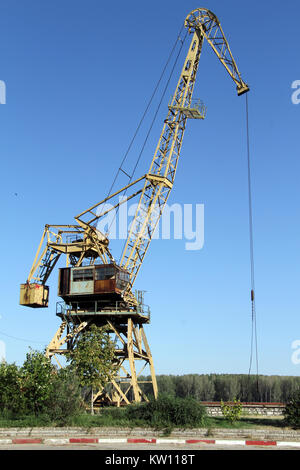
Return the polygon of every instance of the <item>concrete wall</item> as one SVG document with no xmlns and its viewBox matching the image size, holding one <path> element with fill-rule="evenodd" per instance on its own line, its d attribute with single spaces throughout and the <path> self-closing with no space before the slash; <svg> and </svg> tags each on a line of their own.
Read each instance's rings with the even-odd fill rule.
<svg viewBox="0 0 300 470">
<path fill-rule="evenodd" d="M 242 415 L 252 415 L 259 416 L 257 415 L 268 416 L 282 416 L 285 408 L 285 405 L 281 403 L 242 403 Z M 222 416 L 221 406 L 220 402 L 201 402 L 206 408 L 208 416 Z"/>
</svg>

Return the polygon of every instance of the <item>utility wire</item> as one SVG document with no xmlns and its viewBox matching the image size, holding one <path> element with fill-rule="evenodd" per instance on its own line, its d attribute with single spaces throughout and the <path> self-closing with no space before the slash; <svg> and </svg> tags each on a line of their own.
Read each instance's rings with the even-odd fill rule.
<svg viewBox="0 0 300 470">
<path fill-rule="evenodd" d="M 186 33 L 183 40 L 180 35 L 184 26 L 182 26 L 177 37 L 169 56 L 158 81 L 153 92 L 149 102 L 145 110 L 128 148 L 122 160 L 122 162 L 117 172 L 108 194 L 108 196 L 110 195 L 113 187 L 120 172 L 121 171 L 127 175 L 129 179 L 128 184 L 130 184 L 132 180 L 145 148 L 147 142 L 156 119 L 164 98 L 175 68 L 185 41 L 188 31 Z M 150 126 L 143 143 L 131 175 L 129 175 L 121 168 L 125 161 L 133 143 L 150 106 L 163 77 L 165 73 L 167 67 L 178 43 L 179 40 L 181 43 L 180 47 L 171 70 L 167 81 L 158 104 L 153 118 L 151 122 Z M 109 232 L 119 207 L 117 207 L 116 212 L 113 219 L 110 224 L 108 231 Z M 126 190 L 123 191 L 123 198 L 126 193 Z"/>
<path fill-rule="evenodd" d="M 178 52 L 174 63 L 170 73 L 166 84 L 156 110 L 148 131 L 143 144 L 135 165 L 129 182 L 131 182 L 141 157 L 144 150 L 150 134 L 156 119 L 162 103 L 169 85 L 170 81 L 172 77 L 182 49 L 188 32 L 188 30 L 185 35 L 183 41 L 180 37 L 180 35 L 178 35 L 176 43 L 179 39 L 181 41 L 181 45 Z M 120 258 L 121 259 L 122 254 L 126 245 L 126 239 L 121 253 Z M 125 195 L 126 191 L 126 189 L 124 193 Z"/>
<path fill-rule="evenodd" d="M 251 318 L 252 322 L 251 337 L 251 350 L 250 355 L 249 376 L 251 372 L 254 350 L 255 348 L 256 362 L 256 367 L 257 381 L 258 379 L 258 357 L 257 334 L 256 316 L 255 295 L 254 255 L 253 240 L 253 222 L 252 199 L 251 175 L 250 153 L 249 122 L 248 95 L 246 93 L 246 122 L 247 144 L 247 157 L 248 179 L 248 193 L 249 215 L 249 230 L 250 252 L 251 283 Z M 258 388 L 258 381 L 257 386 Z"/>
<path fill-rule="evenodd" d="M 156 93 L 170 61 L 176 47 L 178 43 L 178 40 L 181 40 L 180 35 L 184 26 L 182 25 L 175 42 L 172 48 L 165 65 L 162 71 L 158 81 L 155 87 L 148 103 L 138 125 L 128 147 L 123 157 L 120 165 L 117 171 L 107 195 L 109 197 L 115 184 L 115 183 L 120 172 L 121 171 L 126 174 L 131 181 L 133 174 L 131 176 L 127 174 L 122 167 L 125 162 L 129 152 L 132 146 L 142 124 L 150 107 Z"/>
<path fill-rule="evenodd" d="M 143 152 L 148 139 L 152 129 L 158 113 L 165 95 L 171 79 L 179 57 L 185 41 L 188 32 L 187 31 L 183 40 L 181 40 L 181 45 L 177 55 L 171 71 L 168 79 L 162 94 L 160 101 L 158 105 L 152 121 L 149 129 L 145 139 L 141 150 L 136 163 L 133 170 L 130 181 L 133 177 Z M 177 39 L 177 41 L 179 40 L 180 36 L 180 34 Z"/>
<path fill-rule="evenodd" d="M 11 335 L 9 335 L 1 331 L 0 330 L 0 335 L 2 335 L 15 340 L 22 341 L 29 343 L 46 344 L 46 342 L 31 340 L 23 338 L 16 337 Z"/>
</svg>

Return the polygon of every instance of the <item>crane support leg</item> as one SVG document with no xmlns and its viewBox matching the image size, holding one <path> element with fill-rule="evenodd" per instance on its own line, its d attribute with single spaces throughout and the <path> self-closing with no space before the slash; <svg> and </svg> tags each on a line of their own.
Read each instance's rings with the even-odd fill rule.
<svg viewBox="0 0 300 470">
<path fill-rule="evenodd" d="M 149 401 L 148 397 L 151 393 L 156 399 L 158 395 L 158 390 L 154 367 L 153 360 L 143 325 L 134 321 L 129 315 L 126 320 L 121 322 L 110 317 L 102 320 L 100 326 L 108 326 L 110 334 L 115 337 L 115 351 L 116 373 L 113 379 L 107 383 L 105 387 L 95 393 L 94 398 L 94 405 L 98 407 L 108 403 L 112 405 L 120 406 L 124 404 L 137 403 L 144 401 Z M 90 319 L 86 321 L 81 321 L 77 315 L 72 318 L 63 318 L 61 324 L 47 348 L 45 353 L 47 357 L 55 359 L 60 367 L 61 367 L 57 356 L 66 354 L 69 349 L 75 347 L 77 337 L 80 332 L 95 323 L 96 319 Z M 142 375 L 147 367 L 149 369 L 146 376 Z"/>
</svg>

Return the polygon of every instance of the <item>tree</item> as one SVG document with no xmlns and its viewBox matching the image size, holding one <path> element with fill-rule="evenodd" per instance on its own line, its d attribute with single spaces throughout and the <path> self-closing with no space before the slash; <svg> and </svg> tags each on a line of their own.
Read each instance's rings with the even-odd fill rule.
<svg viewBox="0 0 300 470">
<path fill-rule="evenodd" d="M 5 362 L 0 362 L 0 410 L 3 411 L 5 410 L 13 413 L 17 413 L 21 412 L 24 405 L 24 403 L 21 397 L 21 376 L 20 372 L 19 367 L 14 364 L 8 364 Z"/>
<path fill-rule="evenodd" d="M 200 401 L 210 401 L 214 400 L 215 390 L 213 381 L 210 376 L 206 375 L 196 375 L 194 378 L 194 387 L 195 391 L 194 394 L 194 398 Z"/>
<path fill-rule="evenodd" d="M 240 419 L 242 411 L 242 405 L 240 401 L 234 398 L 233 403 L 224 403 L 221 399 L 221 407 L 222 413 L 226 420 L 228 420 L 232 425 L 236 421 Z"/>
<path fill-rule="evenodd" d="M 37 415 L 41 413 L 47 413 L 49 400 L 55 389 L 54 387 L 55 369 L 50 360 L 42 352 L 30 350 L 30 352 L 26 354 L 26 359 L 20 371 L 22 384 L 21 386 L 25 409 Z"/>
<path fill-rule="evenodd" d="M 184 398 L 193 396 L 193 392 L 194 386 L 193 388 L 194 383 L 194 379 L 192 374 L 188 374 L 181 376 L 177 376 L 175 380 L 176 388 L 176 396 L 181 397 L 179 398 Z"/>
<path fill-rule="evenodd" d="M 224 400 L 230 400 L 231 396 L 230 385 L 230 378 L 229 376 L 219 375 L 220 376 L 215 376 L 214 385 L 215 383 L 215 398 L 217 401 Z"/>
<path fill-rule="evenodd" d="M 163 394 L 163 393 L 167 394 L 171 396 L 175 396 L 176 394 L 174 377 L 170 375 L 159 375 L 161 376 L 157 376 L 157 383 L 159 392 Z"/>
<path fill-rule="evenodd" d="M 63 369 L 57 370 L 43 352 L 35 351 L 30 350 L 22 367 L 19 367 L 14 364 L 0 363 L 0 412 L 5 412 L 14 418 L 24 415 L 30 415 L 41 416 L 56 423 L 66 424 L 69 419 L 81 410 L 82 398 L 81 400 L 80 388 L 76 376 L 67 369 Z"/>
<path fill-rule="evenodd" d="M 287 404 L 285 408 L 284 415 L 286 423 L 296 429 L 300 429 L 300 389 L 298 389 L 293 395 L 291 399 Z"/>
<path fill-rule="evenodd" d="M 91 413 L 93 414 L 94 410 L 93 406 L 94 394 L 94 389 L 101 389 L 111 380 L 115 373 L 115 344 L 110 338 L 107 326 L 99 327 L 93 324 L 90 328 L 83 330 L 78 338 L 75 346 L 67 355 L 67 359 L 78 378 L 82 386 L 87 386 L 91 387 Z"/>
<path fill-rule="evenodd" d="M 51 395 L 48 402 L 48 414 L 51 421 L 64 425 L 68 424 L 71 418 L 77 415 L 83 408 L 83 401 L 81 397 L 79 380 L 70 368 L 63 368 L 58 370 L 54 377 L 53 383 L 54 391 Z"/>
</svg>

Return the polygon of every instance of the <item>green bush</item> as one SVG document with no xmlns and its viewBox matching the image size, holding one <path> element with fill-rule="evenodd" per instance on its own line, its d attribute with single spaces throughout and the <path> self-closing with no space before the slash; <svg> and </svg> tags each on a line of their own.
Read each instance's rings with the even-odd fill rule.
<svg viewBox="0 0 300 470">
<path fill-rule="evenodd" d="M 68 369 L 60 369 L 52 379 L 52 385 L 53 387 L 52 392 L 46 404 L 46 413 L 51 421 L 61 426 L 68 424 L 72 421 L 73 417 L 84 411 L 84 407 L 80 392 L 80 386 L 78 378 L 73 374 L 71 370 L 67 368 Z"/>
<path fill-rule="evenodd" d="M 287 404 L 285 408 L 284 415 L 285 422 L 290 426 L 296 429 L 300 429 L 300 390 L 297 390 L 294 394 L 291 400 Z"/>
<path fill-rule="evenodd" d="M 191 427 L 202 426 L 205 422 L 206 412 L 205 408 L 194 399 L 190 398 L 175 398 L 172 396 L 165 394 L 161 394 L 156 400 L 152 399 L 148 402 L 140 404 L 127 406 L 126 412 L 128 419 L 141 421 L 151 426 L 160 427 L 168 427 L 172 426 Z"/>
<path fill-rule="evenodd" d="M 30 350 L 26 355 L 26 359 L 20 370 L 21 378 L 21 394 L 20 398 L 23 402 L 27 413 L 30 414 L 38 415 L 47 413 L 48 404 L 54 391 L 54 386 L 55 370 L 49 359 L 42 353 L 38 351 L 34 351 Z"/>
<path fill-rule="evenodd" d="M 21 398 L 21 376 L 19 368 L 14 364 L 8 364 L 5 362 L 0 362 L 0 411 L 4 412 L 11 415 L 15 413 L 20 413 L 24 412 L 24 402 Z"/>
<path fill-rule="evenodd" d="M 234 399 L 232 403 L 224 403 L 221 399 L 221 408 L 224 418 L 232 424 L 239 420 L 241 416 L 242 412 L 242 405 L 240 401 L 236 399 Z"/>
<path fill-rule="evenodd" d="M 18 367 L 14 364 L 8 364 L 4 362 L 0 364 L 0 419 L 4 424 L 10 420 L 21 426 L 25 423 L 41 423 L 41 425 L 66 425 L 74 415 L 82 412 L 82 402 L 79 382 L 75 375 L 67 368 L 58 370 L 51 364 L 50 359 L 46 358 L 43 353 L 36 351 L 31 351 L 26 355 L 26 359 L 22 367 Z"/>
</svg>

